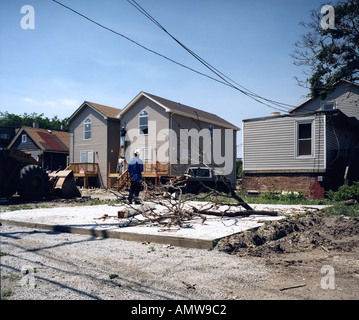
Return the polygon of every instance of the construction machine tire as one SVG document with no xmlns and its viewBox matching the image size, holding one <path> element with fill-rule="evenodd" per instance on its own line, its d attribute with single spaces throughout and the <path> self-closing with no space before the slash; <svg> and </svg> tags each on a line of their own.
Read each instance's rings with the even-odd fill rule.
<svg viewBox="0 0 359 320">
<path fill-rule="evenodd" d="M 27 165 L 21 169 L 20 174 L 18 188 L 18 192 L 21 197 L 28 200 L 38 200 L 49 195 L 50 187 L 49 178 L 47 174 L 40 166 L 34 165 Z"/>
</svg>

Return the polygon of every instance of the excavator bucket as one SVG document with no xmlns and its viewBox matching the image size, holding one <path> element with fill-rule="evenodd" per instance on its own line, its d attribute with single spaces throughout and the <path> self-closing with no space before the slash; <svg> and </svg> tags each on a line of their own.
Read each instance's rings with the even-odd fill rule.
<svg viewBox="0 0 359 320">
<path fill-rule="evenodd" d="M 76 185 L 74 177 L 73 172 L 72 170 L 63 170 L 61 171 L 49 173 L 50 183 L 52 183 L 53 189 L 54 194 L 62 198 L 70 198 L 81 197 L 81 194 Z"/>
</svg>

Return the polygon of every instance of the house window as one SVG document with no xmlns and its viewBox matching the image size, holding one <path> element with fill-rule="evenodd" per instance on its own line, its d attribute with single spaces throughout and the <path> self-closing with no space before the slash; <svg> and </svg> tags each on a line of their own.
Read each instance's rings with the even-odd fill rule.
<svg viewBox="0 0 359 320">
<path fill-rule="evenodd" d="M 298 123 L 297 128 L 297 139 L 298 137 L 297 146 L 297 155 L 300 156 L 311 156 L 312 154 L 312 122 L 306 122 L 304 123 Z"/>
<path fill-rule="evenodd" d="M 139 133 L 143 135 L 147 135 L 148 133 L 148 112 L 146 110 L 142 110 L 139 115 Z"/>
<path fill-rule="evenodd" d="M 81 163 L 94 163 L 94 151 L 81 151 Z"/>
<path fill-rule="evenodd" d="M 84 140 L 88 140 L 91 139 L 91 132 L 92 126 L 92 122 L 90 118 L 86 118 L 84 122 Z"/>
<path fill-rule="evenodd" d="M 26 143 L 27 141 L 27 136 L 28 135 L 24 134 L 22 136 L 22 143 Z"/>
</svg>

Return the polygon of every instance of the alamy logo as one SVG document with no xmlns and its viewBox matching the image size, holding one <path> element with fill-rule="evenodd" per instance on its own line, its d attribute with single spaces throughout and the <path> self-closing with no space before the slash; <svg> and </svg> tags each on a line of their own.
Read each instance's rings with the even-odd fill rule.
<svg viewBox="0 0 359 320">
<path fill-rule="evenodd" d="M 211 164 L 216 166 L 215 173 L 221 175 L 227 175 L 231 173 L 234 167 L 234 129 L 203 129 L 199 130 L 195 129 L 182 129 L 175 130 L 166 128 L 166 129 L 157 130 L 156 125 L 156 121 L 148 121 L 148 135 L 141 134 L 137 128 L 127 130 L 126 139 L 130 144 L 125 151 L 125 158 L 129 161 L 135 149 L 150 149 L 154 147 L 150 161 L 154 162 L 167 163 L 172 165 L 181 164 L 189 164 L 193 165 L 202 164 Z"/>
<path fill-rule="evenodd" d="M 321 13 L 324 14 L 325 14 L 322 18 L 320 22 L 320 24 L 321 28 L 325 30 L 330 29 L 334 29 L 335 27 L 335 11 L 333 6 L 329 5 L 324 5 L 321 9 Z"/>
<path fill-rule="evenodd" d="M 322 265 L 321 272 L 323 274 L 325 274 L 321 279 L 320 285 L 321 283 L 321 288 L 326 290 L 329 289 L 335 289 L 335 272 L 333 267 L 329 265 L 324 265 L 323 267 Z"/>
<path fill-rule="evenodd" d="M 22 5 L 20 12 L 21 14 L 25 14 L 21 19 L 20 24 L 22 29 L 26 30 L 27 29 L 35 29 L 35 11 L 33 6 L 29 5 L 24 5 L 23 7 Z"/>
</svg>

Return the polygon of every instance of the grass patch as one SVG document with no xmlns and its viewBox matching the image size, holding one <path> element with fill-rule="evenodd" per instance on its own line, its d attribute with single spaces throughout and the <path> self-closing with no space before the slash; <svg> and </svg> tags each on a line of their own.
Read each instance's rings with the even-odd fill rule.
<svg viewBox="0 0 359 320">
<path fill-rule="evenodd" d="M 338 203 L 333 203 L 333 205 L 329 207 L 328 207 L 323 210 L 324 214 L 329 215 L 340 216 L 340 215 L 352 217 L 359 217 L 359 204 L 351 205 L 347 205 L 346 206 L 344 202 L 336 202 Z"/>
<path fill-rule="evenodd" d="M 19 205 L 14 205 L 9 207 L 9 211 L 25 210 L 34 209 L 34 208 L 26 204 L 23 204 Z"/>
<path fill-rule="evenodd" d="M 252 197 L 244 196 L 241 192 L 237 192 L 238 196 L 247 203 L 256 204 L 278 204 L 301 205 L 332 205 L 332 199 L 309 199 L 305 197 L 302 193 L 293 192 L 279 193 L 275 191 L 269 191 L 263 193 L 258 197 Z M 207 196 L 209 197 L 194 199 L 196 201 L 212 201 L 226 203 L 235 203 L 237 202 L 234 198 L 222 196 Z"/>
<path fill-rule="evenodd" d="M 11 289 L 6 289 L 2 291 L 1 294 L 1 300 L 7 300 L 7 298 L 9 298 L 13 293 Z"/>
</svg>

